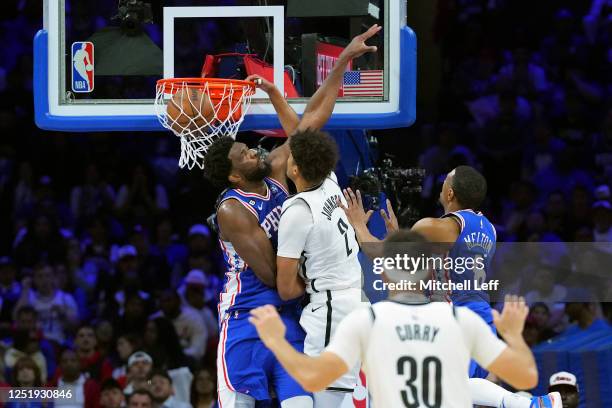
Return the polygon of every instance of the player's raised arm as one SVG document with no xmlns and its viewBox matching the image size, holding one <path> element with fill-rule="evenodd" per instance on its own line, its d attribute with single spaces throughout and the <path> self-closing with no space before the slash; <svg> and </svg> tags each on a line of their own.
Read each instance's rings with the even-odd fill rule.
<svg viewBox="0 0 612 408">
<path fill-rule="evenodd" d="M 246 80 L 255 82 L 257 88 L 261 89 L 267 93 L 276 112 L 283 130 L 289 138 L 294 133 L 297 128 L 300 121 L 300 118 L 281 93 L 279 89 L 271 82 L 260 76 L 261 75 L 254 74 L 246 78 Z"/>
<path fill-rule="evenodd" d="M 380 31 L 382 27 L 375 24 L 365 32 L 355 37 L 343 51 L 339 57 L 329 75 L 312 97 L 306 107 L 301 119 L 298 116 L 273 84 L 258 76 L 249 76 L 246 80 L 253 80 L 260 79 L 256 86 L 267 92 L 278 115 L 283 129 L 289 138 L 297 131 L 309 129 L 317 130 L 323 127 L 332 114 L 347 65 L 351 60 L 359 57 L 368 52 L 376 52 L 377 46 L 368 46 L 365 42 Z M 289 147 L 287 141 L 269 154 L 268 159 L 272 167 L 272 177 L 283 183 L 286 183 L 286 163 L 289 156 Z"/>
<path fill-rule="evenodd" d="M 524 299 L 516 296 L 506 296 L 503 310 L 501 314 L 493 310 L 494 322 L 505 343 L 498 339 L 480 317 L 468 309 L 460 310 L 458 315 L 468 346 L 471 350 L 472 357 L 482 366 L 512 386 L 517 389 L 531 389 L 537 385 L 538 375 L 536 364 L 532 353 L 522 336 L 523 327 L 528 313 L 528 308 L 525 304 Z"/>
<path fill-rule="evenodd" d="M 222 202 L 217 211 L 217 219 L 222 236 L 224 240 L 232 242 L 234 248 L 239 255 L 253 270 L 256 276 L 265 284 L 270 287 L 275 287 L 275 257 L 273 248 L 270 240 L 253 215 L 241 203 L 233 199 Z"/>
<path fill-rule="evenodd" d="M 378 33 L 383 28 L 375 23 L 365 32 L 353 38 L 347 47 L 343 50 L 330 73 L 319 89 L 314 93 L 305 109 L 297 130 L 314 129 L 321 129 L 329 119 L 333 111 L 339 90 L 343 80 L 344 73 L 349 62 L 354 59 L 368 53 L 377 51 L 377 46 L 367 46 L 366 41 Z"/>
<path fill-rule="evenodd" d="M 324 352 L 316 357 L 311 357 L 296 351 L 292 345 L 285 339 L 286 328 L 274 307 L 268 305 L 252 310 L 249 320 L 256 328 L 260 338 L 267 348 L 271 350 L 281 364 L 294 379 L 306 390 L 310 392 L 317 392 L 323 390 L 348 371 L 349 367 L 339 356 L 331 352 Z"/>
</svg>

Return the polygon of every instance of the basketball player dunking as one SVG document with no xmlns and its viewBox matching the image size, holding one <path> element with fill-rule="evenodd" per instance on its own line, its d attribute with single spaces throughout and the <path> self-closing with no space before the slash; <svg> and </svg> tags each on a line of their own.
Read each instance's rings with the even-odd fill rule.
<svg viewBox="0 0 612 408">
<path fill-rule="evenodd" d="M 474 211 L 483 203 L 486 196 L 487 185 L 484 177 L 474 168 L 467 166 L 459 166 L 448 174 L 443 184 L 439 202 L 443 206 L 445 215 L 440 218 L 424 218 L 415 223 L 411 230 L 419 233 L 432 242 L 453 244 L 448 254 L 452 258 L 480 258 L 485 268 L 466 270 L 461 273 L 455 270 L 443 271 L 437 278 L 455 282 L 474 281 L 485 282 L 492 258 L 495 252 L 496 234 L 494 226 L 482 213 Z M 556 393 L 530 399 L 512 393 L 485 379 L 489 373 L 472 360 L 469 369 L 471 396 L 475 404 L 494 407 L 513 408 L 561 408 L 560 394 Z M 464 306 L 472 310 L 486 322 L 494 333 L 495 330 L 488 293 L 482 290 L 468 290 L 450 293 L 450 299 L 455 306 Z M 364 211 L 360 198 L 348 189 L 345 194 L 349 206 L 345 210 L 356 231 L 359 242 L 373 242 L 378 240 L 369 233 L 366 223 L 368 216 Z"/>
<path fill-rule="evenodd" d="M 284 338 L 285 329 L 274 308 L 267 306 L 255 309 L 250 320 L 255 325 L 262 340 L 294 378 L 307 389 L 315 392 L 323 389 L 343 375 L 359 360 L 363 361 L 363 369 L 367 377 L 374 407 L 431 407 L 464 408 L 472 405 L 466 373 L 471 357 L 519 390 L 537 385 L 537 370 L 533 355 L 521 336 L 528 310 L 522 298 L 508 297 L 503 312 L 495 316 L 495 323 L 506 342 L 499 340 L 476 314 L 467 308 L 453 306 L 444 302 L 432 302 L 418 289 L 414 291 L 390 291 L 388 300 L 353 311 L 340 323 L 329 345 L 319 356 L 313 357 L 296 352 Z M 385 242 L 384 254 L 389 257 L 402 256 L 419 257 L 428 250 L 426 240 L 416 233 L 404 230 L 390 235 Z M 386 268 L 382 278 L 388 282 L 411 281 L 419 288 L 419 281 L 429 279 L 430 271 L 401 271 Z"/>
<path fill-rule="evenodd" d="M 282 301 L 275 289 L 276 260 L 275 255 L 281 207 L 287 196 L 286 170 L 289 148 L 287 143 L 271 152 L 266 159 L 243 144 L 226 137 L 214 142 L 204 159 L 205 174 L 214 183 L 227 189 L 221 194 L 217 205 L 216 222 L 227 269 L 224 290 L 221 294 L 219 303 L 220 339 L 217 364 L 219 404 L 221 408 L 254 407 L 257 400 L 270 400 L 269 388 L 273 387 L 283 408 L 312 407 L 312 397 L 292 379 L 259 339 L 255 330 L 247 320 L 250 309 L 271 303 L 278 311 L 287 328 L 287 338 L 298 351 L 303 349 L 304 333 L 299 324 L 300 308 L 297 300 Z M 261 80 L 259 86 L 268 93 L 283 128 L 289 137 L 298 131 L 321 128 L 331 115 L 338 92 L 338 83 L 349 61 L 374 49 L 364 44 L 366 40 L 378 32 L 381 28 L 375 25 L 362 35 L 355 37 L 342 53 L 330 75 L 313 96 L 300 121 L 281 95 L 268 81 Z"/>
</svg>

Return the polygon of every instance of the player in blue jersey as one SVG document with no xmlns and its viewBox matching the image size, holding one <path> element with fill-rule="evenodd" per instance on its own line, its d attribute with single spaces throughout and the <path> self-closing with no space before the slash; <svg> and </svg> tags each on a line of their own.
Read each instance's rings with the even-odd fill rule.
<svg viewBox="0 0 612 408">
<path fill-rule="evenodd" d="M 214 142 L 204 159 L 205 174 L 212 182 L 225 189 L 217 203 L 216 222 L 227 269 L 224 288 L 219 303 L 220 337 L 217 362 L 219 404 L 221 408 L 254 407 L 256 402 L 270 399 L 269 389 L 273 388 L 283 408 L 312 408 L 312 398 L 282 367 L 260 340 L 255 329 L 248 321 L 249 311 L 255 307 L 271 304 L 277 308 L 288 330 L 288 341 L 299 351 L 303 350 L 304 333 L 299 324 L 300 313 L 299 300 L 283 301 L 275 289 L 276 252 L 277 236 L 282 204 L 287 197 L 286 171 L 289 148 L 287 142 L 273 151 L 266 157 L 227 136 Z M 259 77 L 254 76 L 246 79 L 258 79 L 258 86 L 268 94 L 287 136 L 309 129 L 320 129 L 331 115 L 346 66 L 353 59 L 365 53 L 374 51 L 376 47 L 366 46 L 365 41 L 380 30 L 376 24 L 365 33 L 354 38 L 343 51 L 326 80 L 312 97 L 300 119 L 273 85 Z"/>
<path fill-rule="evenodd" d="M 494 226 L 483 214 L 476 211 L 482 204 L 486 196 L 487 186 L 485 178 L 474 168 L 467 166 L 459 166 L 450 172 L 444 181 L 440 195 L 440 203 L 444 209 L 444 215 L 440 218 L 422 218 L 411 228 L 432 242 L 449 244 L 449 257 L 455 259 L 474 258 L 474 264 L 482 267 L 457 269 L 442 272 L 442 276 L 437 277 L 456 283 L 468 281 L 472 282 L 472 289 L 448 293 L 448 300 L 459 306 L 466 306 L 485 320 L 494 332 L 492 313 L 488 294 L 484 291 L 474 289 L 474 280 L 483 283 L 487 278 L 487 271 L 495 251 L 496 235 Z M 472 361 L 470 368 L 470 388 L 474 404 L 502 408 L 562 408 L 560 395 L 556 393 L 530 399 L 512 393 L 484 379 L 488 372 Z M 367 228 L 367 220 L 371 212 L 365 213 L 360 195 L 347 190 L 345 194 L 348 205 L 345 210 L 356 232 L 359 242 L 374 242 L 378 240 L 370 234 Z M 388 214 L 381 210 L 388 229 L 397 228 L 397 222 L 391 210 Z"/>
</svg>

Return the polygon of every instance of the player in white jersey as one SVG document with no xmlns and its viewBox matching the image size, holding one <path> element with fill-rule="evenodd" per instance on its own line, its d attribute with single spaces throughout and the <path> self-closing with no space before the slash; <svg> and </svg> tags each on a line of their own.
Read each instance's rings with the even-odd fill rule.
<svg viewBox="0 0 612 408">
<path fill-rule="evenodd" d="M 355 233 L 344 212 L 338 205 L 338 200 L 344 200 L 341 189 L 333 172 L 338 159 L 337 147 L 332 138 L 323 132 L 313 131 L 295 134 L 289 142 L 290 153 L 286 175 L 296 184 L 297 194 L 285 200 L 280 221 L 277 257 L 277 289 L 282 299 L 292 299 L 307 291 L 310 301 L 303 311 L 299 322 L 306 333 L 304 351 L 307 355 L 318 356 L 328 344 L 341 320 L 366 300 L 361 291 L 362 273 L 358 257 L 359 247 L 355 237 Z M 329 386 L 327 390 L 314 395 L 314 408 L 340 407 L 344 400 L 350 400 L 358 379 L 359 363 L 355 361 L 349 372 Z"/>
<path fill-rule="evenodd" d="M 315 391 L 323 389 L 349 370 L 357 360 L 361 360 L 375 407 L 409 407 L 468 408 L 472 405 L 466 372 L 471 358 L 506 382 L 519 389 L 532 388 L 537 384 L 537 371 L 533 355 L 521 336 L 528 310 L 522 298 L 508 297 L 502 313 L 493 312 L 497 331 L 505 338 L 505 343 L 496 337 L 481 318 L 467 308 L 453 306 L 444 302 L 432 303 L 419 289 L 412 291 L 390 291 L 389 301 L 355 310 L 340 323 L 330 344 L 320 356 L 312 357 L 296 352 L 284 338 L 284 327 L 274 307 L 265 306 L 252 311 L 250 320 L 255 326 L 261 339 L 291 375 L 307 390 Z M 392 257 L 396 255 L 418 257 L 427 251 L 424 239 L 416 233 L 403 230 L 391 235 L 385 242 L 385 256 Z M 412 281 L 417 282 L 429 278 L 429 271 L 406 272 L 386 269 L 382 277 L 388 282 Z"/>
</svg>

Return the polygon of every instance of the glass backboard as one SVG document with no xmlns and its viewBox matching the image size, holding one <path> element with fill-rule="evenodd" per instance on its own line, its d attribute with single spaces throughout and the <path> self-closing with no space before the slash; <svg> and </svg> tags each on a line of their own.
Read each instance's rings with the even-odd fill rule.
<svg viewBox="0 0 612 408">
<path fill-rule="evenodd" d="M 80 131 L 133 130 L 162 130 L 154 113 L 155 83 L 160 78 L 208 76 L 241 79 L 252 73 L 261 74 L 276 84 L 299 114 L 303 111 L 309 99 L 326 77 L 342 49 L 353 37 L 376 23 L 383 26 L 382 32 L 368 43 L 378 46 L 378 52 L 354 60 L 347 68 L 339 98 L 328 128 L 388 128 L 408 126 L 415 120 L 416 70 L 416 40 L 414 34 L 406 25 L 406 3 L 398 0 L 212 0 L 205 1 L 148 0 L 47 0 L 45 4 L 44 28 L 35 37 L 35 98 L 36 120 L 39 127 L 51 130 Z M 264 92 L 258 90 L 240 130 L 274 129 L 281 127 Z"/>
</svg>

